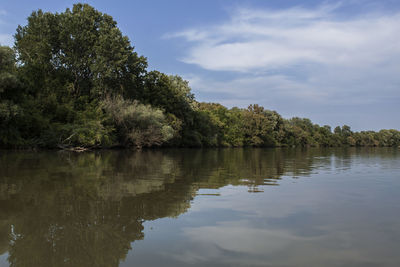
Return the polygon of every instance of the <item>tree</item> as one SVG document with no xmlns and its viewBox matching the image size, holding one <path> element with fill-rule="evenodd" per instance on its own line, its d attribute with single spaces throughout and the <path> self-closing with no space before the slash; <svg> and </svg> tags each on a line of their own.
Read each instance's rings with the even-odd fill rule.
<svg viewBox="0 0 400 267">
<path fill-rule="evenodd" d="M 146 72 L 147 63 L 145 58 L 137 55 L 126 36 L 123 36 L 112 17 L 98 11 L 86 4 L 75 4 L 72 9 L 61 13 L 50 13 L 39 10 L 32 13 L 26 26 L 19 26 L 15 35 L 15 46 L 18 57 L 18 75 L 26 89 L 23 102 L 21 106 L 24 111 L 24 118 L 20 124 L 19 129 L 28 145 L 39 146 L 73 145 L 88 146 L 111 144 L 113 138 L 112 129 L 103 125 L 105 115 L 99 104 L 104 98 L 118 96 L 135 97 L 143 87 L 143 78 Z"/>
<path fill-rule="evenodd" d="M 283 123 L 283 120 L 277 112 L 273 111 L 266 110 L 261 106 L 255 104 L 249 106 L 247 110 L 244 111 L 243 116 L 243 127 L 245 142 L 247 145 L 256 146 L 275 146 L 278 144 L 277 135 Z"/>
<path fill-rule="evenodd" d="M 18 104 L 20 100 L 22 91 L 22 86 L 18 79 L 14 52 L 11 48 L 4 46 L 0 46 L 0 144 L 7 145 L 15 145 L 22 142 L 19 130 L 18 129 L 17 119 L 21 116 L 23 112 L 21 108 Z"/>
<path fill-rule="evenodd" d="M 0 99 L 8 99 L 13 101 L 17 101 L 20 93 L 21 85 L 18 79 L 17 74 L 15 55 L 14 50 L 6 46 L 0 46 Z"/>
<path fill-rule="evenodd" d="M 163 73 L 156 71 L 151 71 L 145 76 L 144 83 L 144 89 L 142 94 L 139 98 L 143 103 L 147 103 L 164 110 L 168 113 L 174 114 L 178 118 L 182 120 L 188 120 L 188 118 L 193 109 L 194 101 L 194 96 L 192 93 L 187 81 L 183 80 L 180 76 L 169 76 Z"/>
<path fill-rule="evenodd" d="M 128 38 L 121 33 L 112 17 L 99 11 L 86 4 L 75 4 L 72 8 L 59 13 L 36 11 L 29 16 L 27 25 L 18 27 L 15 36 L 15 49 L 0 46 L 0 147 L 61 147 L 69 146 L 102 147 L 111 145 L 134 146 L 138 147 L 163 145 L 184 146 L 337 146 L 345 145 L 358 146 L 398 146 L 400 142 L 400 132 L 395 130 L 383 130 L 379 132 L 352 132 L 349 126 L 336 127 L 333 134 L 329 126 L 321 127 L 304 118 L 283 119 L 277 112 L 268 110 L 256 104 L 245 109 L 235 108 L 229 109 L 217 103 L 199 103 L 195 99 L 188 82 L 178 75 L 168 75 L 155 70 L 147 72 L 147 59 L 136 53 Z"/>
<path fill-rule="evenodd" d="M 58 99 L 64 95 L 73 95 L 74 97 L 87 96 L 92 100 L 101 97 L 118 94 L 135 95 L 145 71 L 147 64 L 145 57 L 139 57 L 130 44 L 129 39 L 120 32 L 111 16 L 102 13 L 87 4 L 75 4 L 72 10 L 68 9 L 62 13 L 50 13 L 39 10 L 32 13 L 26 26 L 18 26 L 15 38 L 15 46 L 19 56 L 18 58 L 34 95 L 46 94 L 48 91 L 56 89 Z"/>
<path fill-rule="evenodd" d="M 167 115 L 171 124 L 177 132 L 174 139 L 170 141 L 172 145 L 178 145 L 201 146 L 201 134 L 196 129 L 199 124 L 195 120 L 197 119 L 201 121 L 208 120 L 202 115 L 197 113 L 195 100 L 188 83 L 179 76 L 175 75 L 167 75 L 158 71 L 152 71 L 147 73 L 144 79 L 144 87 L 142 93 L 138 98 L 142 103 L 150 104 L 155 107 L 162 109 Z"/>
</svg>

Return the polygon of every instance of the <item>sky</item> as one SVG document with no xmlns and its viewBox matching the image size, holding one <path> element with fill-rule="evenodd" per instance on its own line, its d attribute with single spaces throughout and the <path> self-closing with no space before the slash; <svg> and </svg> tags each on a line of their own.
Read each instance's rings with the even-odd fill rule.
<svg viewBox="0 0 400 267">
<path fill-rule="evenodd" d="M 309 0 L 300 1 L 290 0 L 209 0 L 195 1 L 183 0 L 103 1 L 82 1 L 113 17 L 124 35 L 128 36 L 136 51 L 148 59 L 149 70 L 155 69 L 168 74 L 179 75 L 188 81 L 198 101 L 217 102 L 229 107 L 237 106 L 245 108 L 250 104 L 259 104 L 270 110 L 275 110 L 286 118 L 295 117 L 306 117 L 321 125 L 350 125 L 353 130 L 400 129 L 400 0 L 382 0 L 378 1 L 364 0 L 331 1 Z M 12 46 L 16 26 L 26 24 L 26 19 L 33 10 L 41 9 L 52 12 L 61 12 L 78 1 L 59 1 L 40 0 L 34 1 L 0 0 L 0 44 Z"/>
</svg>

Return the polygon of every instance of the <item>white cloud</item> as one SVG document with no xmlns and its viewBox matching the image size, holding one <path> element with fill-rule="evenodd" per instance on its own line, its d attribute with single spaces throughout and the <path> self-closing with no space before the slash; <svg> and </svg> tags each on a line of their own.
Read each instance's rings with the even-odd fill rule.
<svg viewBox="0 0 400 267">
<path fill-rule="evenodd" d="M 192 29 L 169 35 L 171 37 L 180 37 L 194 44 L 182 61 L 186 63 L 195 64 L 209 70 L 222 70 L 247 72 L 262 69 L 277 69 L 290 65 L 308 62 L 323 64 L 336 65 L 350 64 L 354 66 L 361 66 L 365 64 L 376 64 L 384 62 L 394 56 L 400 54 L 400 14 L 384 15 L 373 15 L 361 16 L 344 20 L 336 20 L 332 8 L 325 6 L 315 10 L 295 8 L 280 11 L 239 9 L 233 14 L 230 21 L 222 24 L 200 29 Z"/>
<path fill-rule="evenodd" d="M 0 28 L 0 45 L 4 45 L 11 46 L 13 45 L 13 38 L 12 34 L 5 33 L 1 26 Z M 1 19 L 1 16 L 6 16 L 7 14 L 7 13 L 4 9 L 0 9 L 0 26 L 3 25 L 7 25 L 7 23 Z"/>
<path fill-rule="evenodd" d="M 335 6 L 324 5 L 314 9 L 308 9 L 299 7 L 277 10 L 238 8 L 231 15 L 230 19 L 222 23 L 204 27 L 189 28 L 185 30 L 167 35 L 168 38 L 179 38 L 185 40 L 188 48 L 181 57 L 181 61 L 201 67 L 214 75 L 186 75 L 194 90 L 204 95 L 211 92 L 227 95 L 220 101 L 229 106 L 257 103 L 274 108 L 283 113 L 301 114 L 301 110 L 305 108 L 311 113 L 320 113 L 321 106 L 354 106 L 353 116 L 367 116 L 370 111 L 357 106 L 372 104 L 384 107 L 388 100 L 400 99 L 400 12 L 357 14 L 350 16 L 339 13 L 345 6 L 340 4 Z M 386 117 L 392 117 L 392 124 L 384 127 L 400 127 L 400 120 L 387 113 Z M 218 77 L 220 71 L 228 72 L 232 79 Z M 288 107 L 298 106 L 297 111 Z"/>
<path fill-rule="evenodd" d="M 13 36 L 10 34 L 0 34 L 0 45 L 3 45 L 12 46 L 14 41 L 13 40 Z"/>
<path fill-rule="evenodd" d="M 5 24 L 5 23 L 1 18 L 1 16 L 3 16 L 7 15 L 7 12 L 5 10 L 1 9 L 0 10 L 0 25 Z"/>
</svg>

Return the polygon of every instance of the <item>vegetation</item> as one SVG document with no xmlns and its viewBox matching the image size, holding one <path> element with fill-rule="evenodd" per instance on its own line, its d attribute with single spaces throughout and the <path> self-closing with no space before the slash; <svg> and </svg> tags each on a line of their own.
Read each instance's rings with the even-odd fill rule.
<svg viewBox="0 0 400 267">
<path fill-rule="evenodd" d="M 98 11 L 86 4 L 76 4 L 62 13 L 35 11 L 28 18 L 28 24 L 17 28 L 14 48 L 0 46 L 0 147 L 6 148 L 35 147 L 51 148 L 62 147 L 110 147 L 114 146 L 131 147 L 174 146 L 341 146 L 400 146 L 400 131 L 394 130 L 352 132 L 349 126 L 336 127 L 332 133 L 330 126 L 320 126 L 302 118 L 283 119 L 276 111 L 267 110 L 255 103 L 246 109 L 236 108 L 229 109 L 219 104 L 196 102 L 187 81 L 178 76 L 170 76 L 157 71 L 147 71 L 147 59 L 136 53 L 128 38 L 121 33 L 112 17 Z"/>
<path fill-rule="evenodd" d="M 109 98 L 103 100 L 102 105 L 106 113 L 111 116 L 111 120 L 110 124 L 116 127 L 116 136 L 119 143 L 125 146 L 135 146 L 139 148 L 145 146 L 160 145 L 172 138 L 174 134 L 174 130 L 167 122 L 162 110 L 154 108 L 149 105 L 141 104 L 137 101 L 124 100 L 121 96 L 113 99 Z"/>
</svg>

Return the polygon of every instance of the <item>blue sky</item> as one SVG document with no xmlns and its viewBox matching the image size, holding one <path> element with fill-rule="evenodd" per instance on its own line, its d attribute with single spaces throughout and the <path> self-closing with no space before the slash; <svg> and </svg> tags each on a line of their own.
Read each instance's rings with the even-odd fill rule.
<svg viewBox="0 0 400 267">
<path fill-rule="evenodd" d="M 123 33 L 129 37 L 137 52 L 148 58 L 149 67 L 170 74 L 177 74 L 189 81 L 198 101 L 218 102 L 230 107 L 234 106 L 245 107 L 252 103 L 258 103 L 269 109 L 275 110 L 287 118 L 294 116 L 306 117 L 321 125 L 328 124 L 332 126 L 347 124 L 356 130 L 400 129 L 400 0 L 372 1 L 368 0 L 322 1 L 311 0 L 305 1 L 274 0 L 266 1 L 205 0 L 199 1 L 178 0 L 142 1 L 115 1 L 85 1 L 101 11 L 114 17 Z M 40 8 L 45 11 L 61 12 L 77 1 L 20 1 L 0 0 L 0 44 L 12 45 L 12 37 L 18 24 L 25 25 L 26 19 L 32 11 Z"/>
</svg>

